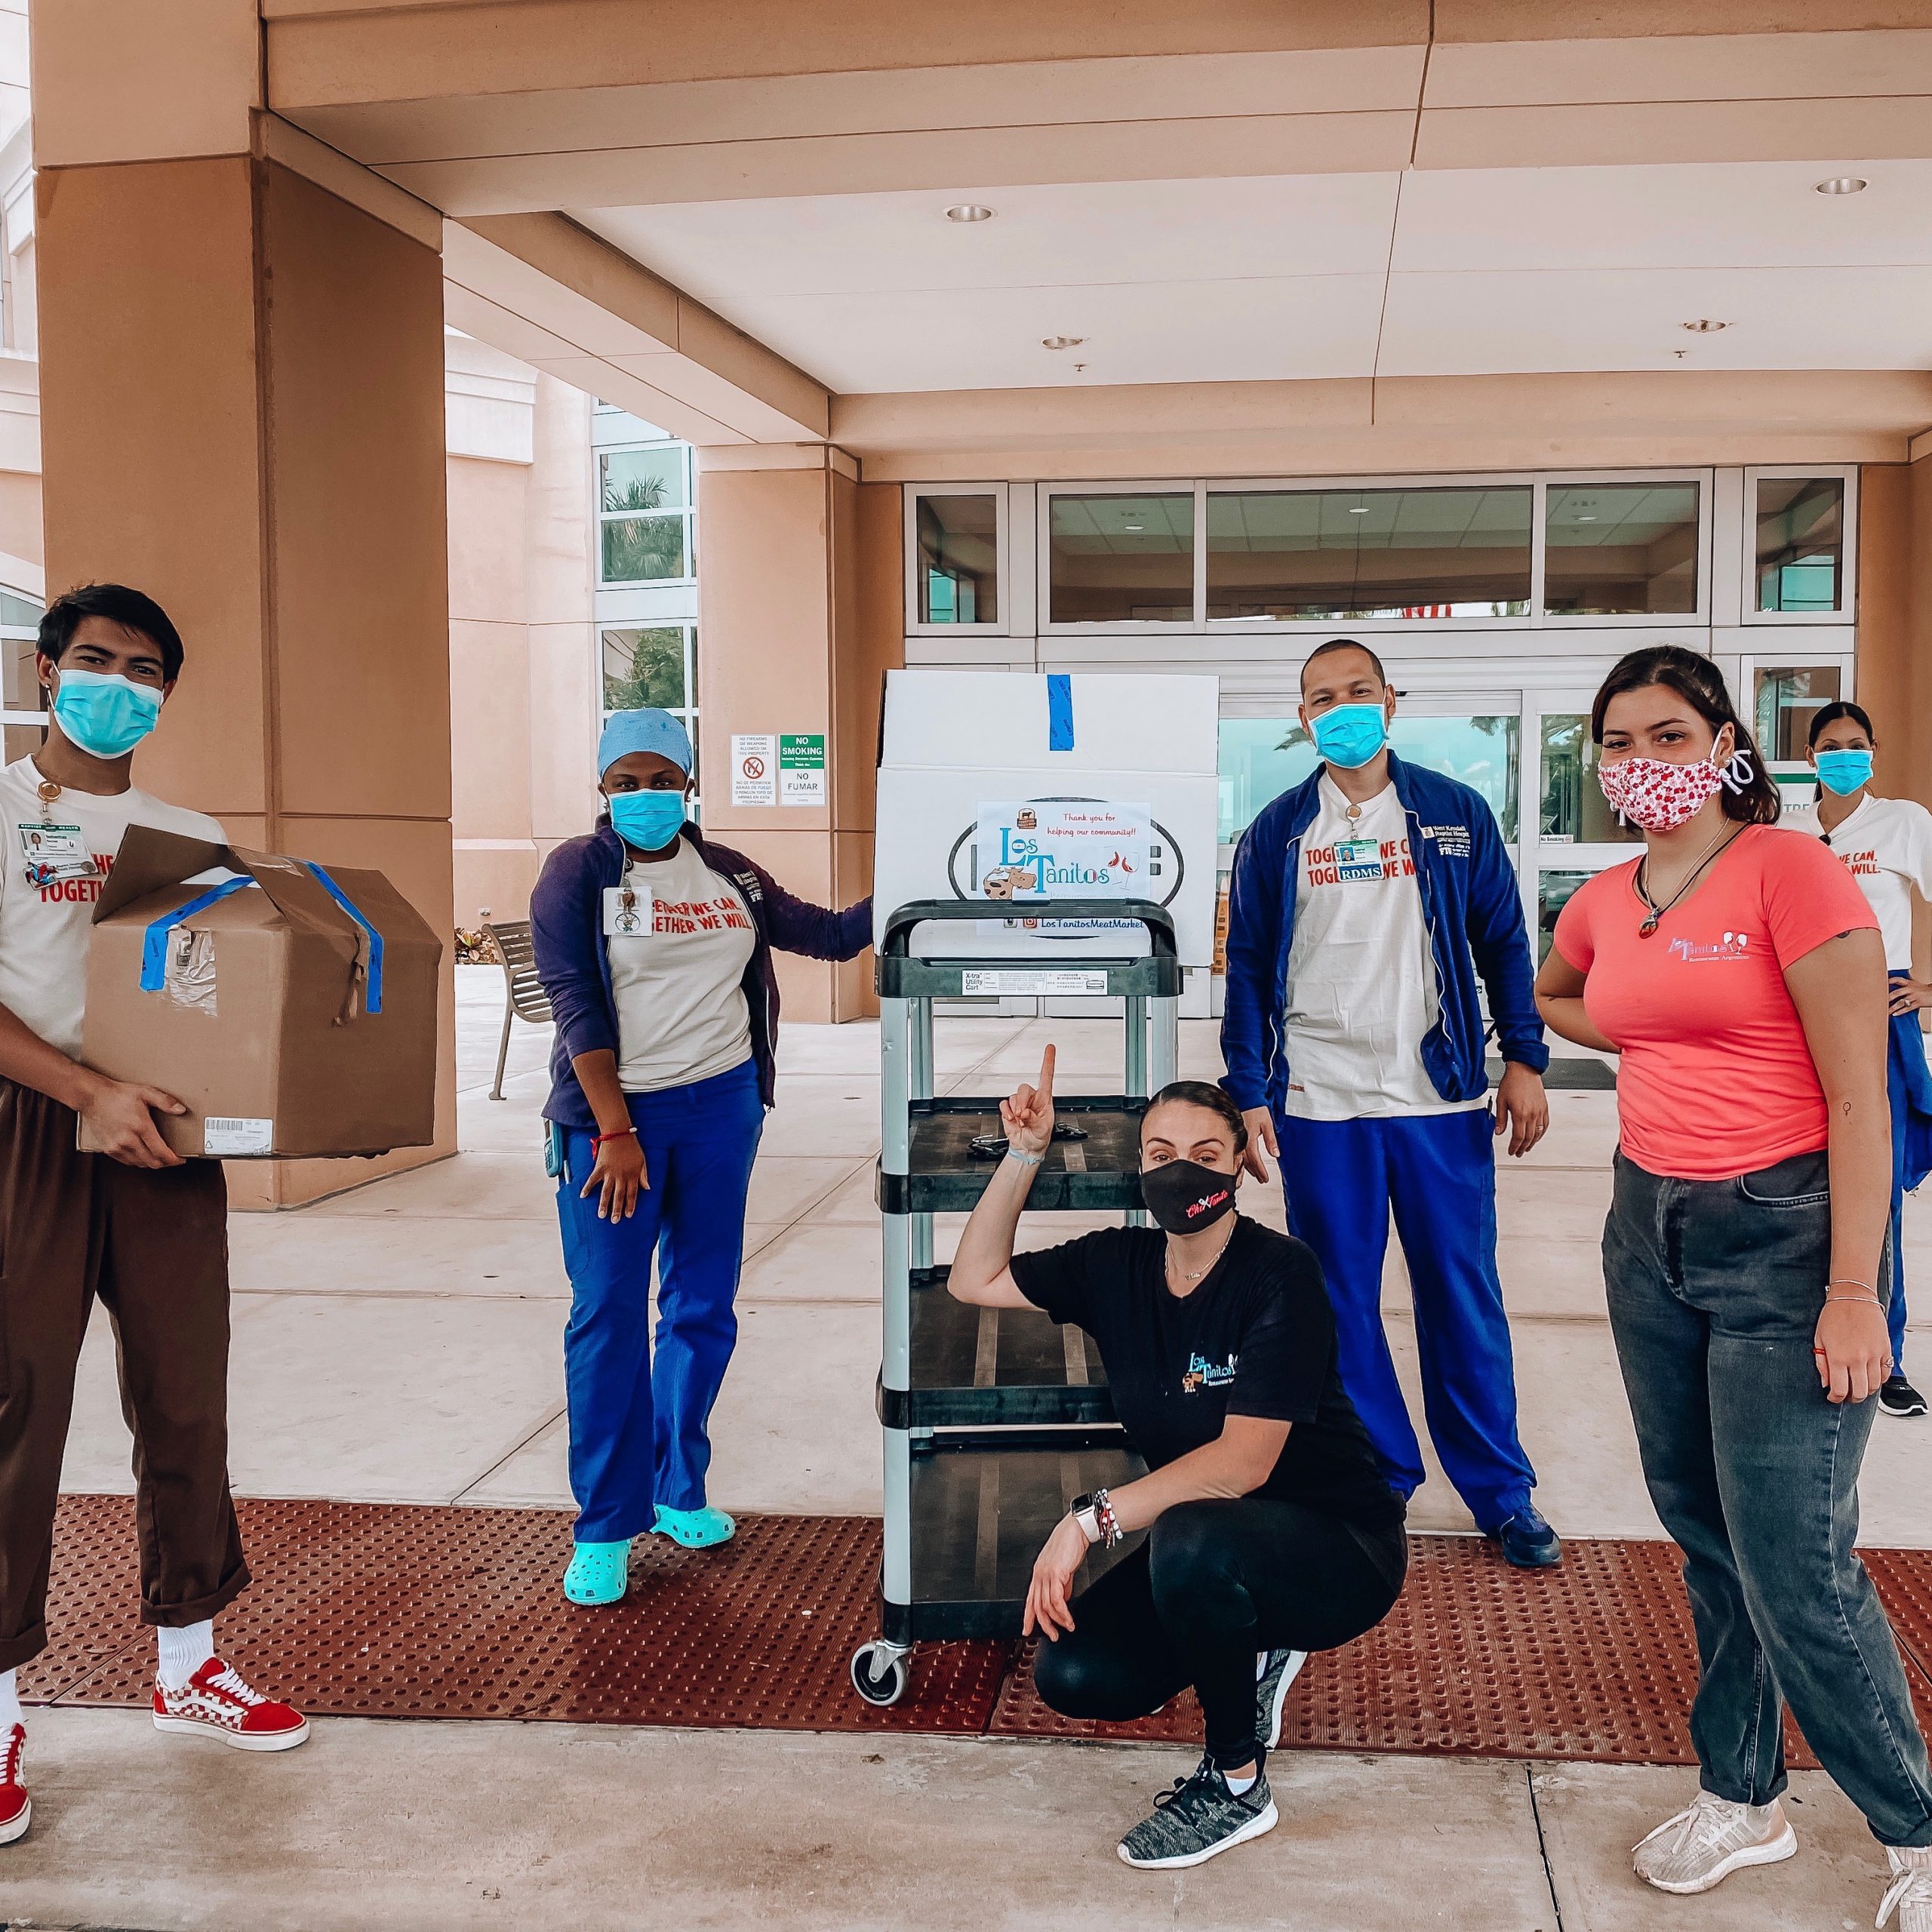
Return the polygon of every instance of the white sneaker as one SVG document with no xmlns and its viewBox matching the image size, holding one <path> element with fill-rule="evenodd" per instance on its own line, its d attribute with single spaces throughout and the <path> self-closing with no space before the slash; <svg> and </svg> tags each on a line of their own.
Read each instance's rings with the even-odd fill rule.
<svg viewBox="0 0 1932 1932">
<path fill-rule="evenodd" d="M 1932 1847 L 1887 1847 L 1893 1881 L 1884 1894 L 1875 1924 L 1881 1929 L 1897 1911 L 1900 1932 L 1932 1932 Z"/>
<path fill-rule="evenodd" d="M 1727 1801 L 1707 1791 L 1700 1791 L 1691 1805 L 1647 1834 L 1633 1850 L 1633 1870 L 1641 1879 L 1659 1890 L 1674 1894 L 1690 1894 L 1709 1890 L 1735 1869 L 1787 1860 L 1797 1851 L 1796 1837 L 1776 1801 L 1759 1807 Z M 1930 1921 L 1911 1932 L 1932 1932 Z"/>
</svg>

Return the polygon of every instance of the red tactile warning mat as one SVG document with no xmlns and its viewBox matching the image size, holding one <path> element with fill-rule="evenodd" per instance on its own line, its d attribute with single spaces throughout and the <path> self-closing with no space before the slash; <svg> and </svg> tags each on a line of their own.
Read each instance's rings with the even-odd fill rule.
<svg viewBox="0 0 1932 1932">
<path fill-rule="evenodd" d="M 239 1505 L 254 1585 L 222 1621 L 223 1647 L 262 1685 L 318 1714 L 565 1720 L 695 1726 L 938 1731 L 1195 1740 L 1200 1724 L 1190 1696 L 1140 1724 L 1104 1726 L 1060 1719 L 1038 1700 L 1028 1658 L 1001 1643 L 922 1646 L 906 1700 L 885 1712 L 863 1704 L 846 1675 L 852 1651 L 876 1634 L 877 1523 L 862 1518 L 749 1518 L 732 1545 L 699 1555 L 648 1538 L 634 1557 L 631 1594 L 619 1607 L 580 1611 L 561 1598 L 570 1518 L 563 1512 L 260 1501 Z M 1356 1644 L 1313 1658 L 1288 1700 L 1283 1746 L 1675 1763 L 1690 1761 L 1685 1722 L 1696 1665 L 1675 1550 L 1663 1543 L 1571 1541 L 1557 1571 L 1518 1574 L 1474 1538 L 1414 1538 L 1407 1587 L 1388 1620 Z M 25 1697 L 81 1704 L 141 1704 L 149 1695 L 152 1638 L 135 1622 L 133 1506 L 128 1498 L 64 1497 L 56 1543 L 51 1647 L 22 1675 Z M 1884 1551 L 1867 1555 L 1894 1618 L 1924 1721 L 1932 1719 L 1932 1552 Z M 1815 1762 L 1794 1734 L 1787 1740 L 1793 1765 Z"/>
</svg>

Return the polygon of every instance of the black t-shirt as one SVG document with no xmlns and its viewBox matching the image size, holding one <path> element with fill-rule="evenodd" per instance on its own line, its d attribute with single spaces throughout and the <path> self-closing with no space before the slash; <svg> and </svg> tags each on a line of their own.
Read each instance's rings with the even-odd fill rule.
<svg viewBox="0 0 1932 1932">
<path fill-rule="evenodd" d="M 1272 1473 L 1255 1494 L 1288 1500 L 1368 1529 L 1401 1523 L 1405 1506 L 1381 1475 L 1367 1431 L 1338 1379 L 1335 1321 L 1317 1258 L 1306 1244 L 1241 1217 L 1220 1260 L 1189 1296 L 1176 1297 L 1164 1282 L 1165 1235 L 1158 1229 L 1123 1227 L 1097 1232 L 1045 1251 L 1014 1255 L 1011 1273 L 1023 1294 L 1056 1321 L 1078 1325 L 1095 1338 L 1106 1370 L 1118 1419 L 1151 1469 L 1217 1439 L 1229 1413 L 1290 1423 L 1289 1436 Z"/>
</svg>

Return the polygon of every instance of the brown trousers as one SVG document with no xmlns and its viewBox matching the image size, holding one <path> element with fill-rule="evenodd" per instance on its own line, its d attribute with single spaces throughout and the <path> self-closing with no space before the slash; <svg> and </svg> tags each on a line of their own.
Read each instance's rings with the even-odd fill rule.
<svg viewBox="0 0 1932 1932">
<path fill-rule="evenodd" d="M 0 1078 L 0 1671 L 20 1666 L 44 1649 L 53 1527 L 79 1351 L 97 1294 L 113 1318 L 124 1414 L 133 1434 L 143 1623 L 178 1628 L 213 1617 L 249 1583 L 226 1470 L 229 1315 L 225 1180 L 219 1161 L 195 1160 L 168 1170 L 140 1170 L 75 1149 L 75 1114 L 38 1092 Z"/>
</svg>

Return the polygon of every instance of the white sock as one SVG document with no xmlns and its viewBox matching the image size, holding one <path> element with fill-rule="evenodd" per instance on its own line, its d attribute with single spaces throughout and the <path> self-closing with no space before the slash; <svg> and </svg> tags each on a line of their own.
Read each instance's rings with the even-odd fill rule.
<svg viewBox="0 0 1932 1932">
<path fill-rule="evenodd" d="M 1244 1777 L 1225 1777 L 1225 1781 L 1231 1793 L 1238 1797 L 1244 1794 L 1254 1786 L 1258 1774 L 1253 1773 Z"/>
<path fill-rule="evenodd" d="M 1257 1684 L 1266 1676 L 1270 1653 L 1266 1651 L 1257 1653 L 1256 1679 Z"/>
<path fill-rule="evenodd" d="M 16 1669 L 0 1672 L 0 1733 L 5 1732 L 15 1724 L 24 1723 L 23 1713 L 18 1698 Z"/>
<path fill-rule="evenodd" d="M 178 1691 L 187 1684 L 197 1670 L 214 1655 L 212 1619 L 179 1628 L 158 1627 L 158 1676 L 165 1688 Z"/>
</svg>

